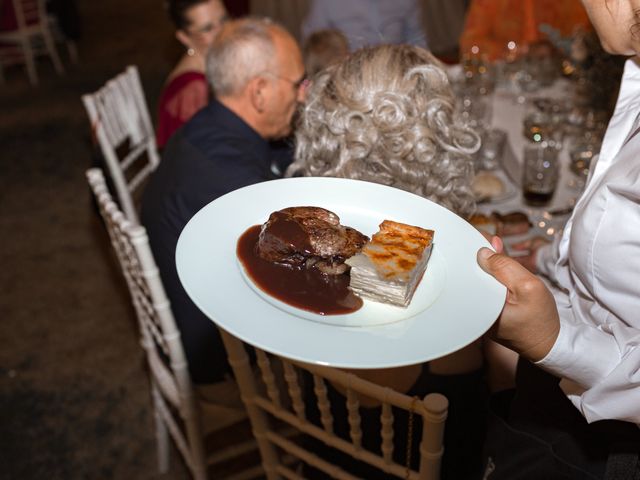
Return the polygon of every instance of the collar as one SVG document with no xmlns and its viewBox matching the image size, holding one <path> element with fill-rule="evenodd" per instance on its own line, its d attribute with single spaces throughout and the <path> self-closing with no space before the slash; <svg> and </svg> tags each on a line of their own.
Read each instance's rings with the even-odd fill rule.
<svg viewBox="0 0 640 480">
<path fill-rule="evenodd" d="M 198 114 L 204 116 L 202 123 L 206 124 L 206 129 L 214 129 L 225 132 L 232 138 L 241 138 L 242 142 L 246 144 L 247 149 L 252 149 L 255 153 L 267 155 L 269 148 L 269 142 L 262 137 L 247 123 L 234 112 L 222 104 L 217 99 L 213 98 L 205 108 Z"/>
<path fill-rule="evenodd" d="M 598 159 L 594 169 L 593 176 L 598 176 L 606 170 L 613 162 L 616 156 L 633 130 L 640 108 L 640 66 L 638 57 L 633 57 L 626 62 L 615 110 L 611 118 L 604 137 Z"/>
</svg>

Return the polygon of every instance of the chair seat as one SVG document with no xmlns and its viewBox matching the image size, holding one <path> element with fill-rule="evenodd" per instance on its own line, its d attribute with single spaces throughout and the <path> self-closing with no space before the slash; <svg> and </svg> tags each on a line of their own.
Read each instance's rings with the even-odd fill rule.
<svg viewBox="0 0 640 480">
<path fill-rule="evenodd" d="M 204 435 L 227 427 L 238 423 L 247 418 L 247 414 L 242 402 L 235 408 L 203 401 L 199 401 L 197 405 L 201 412 L 201 416 L 202 428 Z"/>
</svg>

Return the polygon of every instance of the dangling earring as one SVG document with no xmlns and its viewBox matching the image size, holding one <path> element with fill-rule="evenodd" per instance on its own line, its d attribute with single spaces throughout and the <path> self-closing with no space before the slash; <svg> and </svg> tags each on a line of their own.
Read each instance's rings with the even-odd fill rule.
<svg viewBox="0 0 640 480">
<path fill-rule="evenodd" d="M 187 55 L 190 56 L 194 56 L 195 54 L 195 50 L 192 48 L 188 48 L 187 51 Z"/>
</svg>

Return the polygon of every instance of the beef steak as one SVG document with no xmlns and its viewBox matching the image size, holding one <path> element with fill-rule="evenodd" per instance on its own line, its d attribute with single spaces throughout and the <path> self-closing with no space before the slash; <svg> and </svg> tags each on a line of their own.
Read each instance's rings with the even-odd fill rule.
<svg viewBox="0 0 640 480">
<path fill-rule="evenodd" d="M 334 213 L 323 208 L 306 206 L 286 208 L 272 213 L 266 223 L 262 225 L 257 248 L 260 257 L 266 260 L 295 267 L 317 268 L 328 274 L 342 274 L 349 268 L 344 261 L 358 252 L 368 240 L 367 236 L 354 229 L 340 224 L 339 217 Z"/>
</svg>

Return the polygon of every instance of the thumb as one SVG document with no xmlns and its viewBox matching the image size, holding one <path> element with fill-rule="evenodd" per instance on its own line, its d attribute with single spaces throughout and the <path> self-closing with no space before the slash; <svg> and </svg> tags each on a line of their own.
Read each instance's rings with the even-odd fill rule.
<svg viewBox="0 0 640 480">
<path fill-rule="evenodd" d="M 477 254 L 477 260 L 479 265 L 482 269 L 508 288 L 509 292 L 514 292 L 519 284 L 523 281 L 529 278 L 531 274 L 528 270 L 515 260 L 501 253 L 496 253 L 486 247 L 482 247 Z"/>
</svg>

